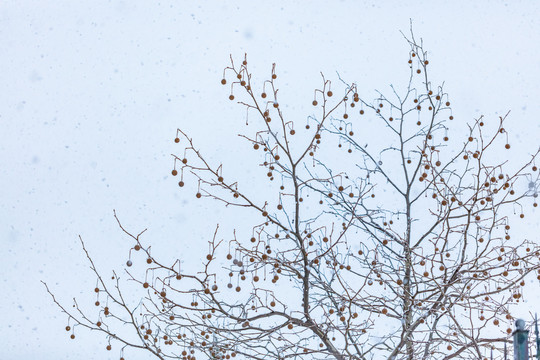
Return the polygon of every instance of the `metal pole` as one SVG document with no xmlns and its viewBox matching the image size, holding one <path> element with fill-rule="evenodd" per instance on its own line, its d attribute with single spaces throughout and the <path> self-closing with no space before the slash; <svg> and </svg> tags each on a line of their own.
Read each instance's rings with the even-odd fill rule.
<svg viewBox="0 0 540 360">
<path fill-rule="evenodd" d="M 535 326 L 536 344 L 536 356 L 537 360 L 540 360 L 540 343 L 539 330 L 538 325 L 537 314 L 535 314 Z"/>
<path fill-rule="evenodd" d="M 514 350 L 514 360 L 529 360 L 528 347 L 528 335 L 529 331 L 525 329 L 525 320 L 519 319 L 515 321 L 516 329 L 513 334 L 514 342 L 513 340 Z"/>
</svg>

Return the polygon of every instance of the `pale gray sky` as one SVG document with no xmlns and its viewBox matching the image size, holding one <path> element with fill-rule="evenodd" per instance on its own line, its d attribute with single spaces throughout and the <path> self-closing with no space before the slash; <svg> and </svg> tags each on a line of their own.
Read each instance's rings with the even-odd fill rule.
<svg viewBox="0 0 540 360">
<path fill-rule="evenodd" d="M 320 81 L 320 72 L 337 81 L 336 71 L 349 82 L 357 82 L 368 99 L 377 90 L 406 81 L 407 69 L 402 66 L 409 50 L 399 31 L 407 32 L 412 18 L 416 35 L 423 38 L 430 55 L 432 80 L 444 83 L 452 99 L 454 116 L 462 122 L 483 115 L 494 118 L 510 110 L 512 152 L 528 154 L 538 148 L 540 128 L 540 3 L 536 1 L 236 1 L 51 1 L 3 0 L 0 5 L 0 225 L 1 283 L 5 293 L 0 299 L 3 320 L 0 324 L 0 359 L 117 359 L 117 352 L 106 352 L 103 336 L 79 330 L 76 341 L 71 341 L 63 329 L 67 320 L 52 303 L 38 280 L 45 280 L 68 306 L 73 295 L 90 302 L 95 281 L 84 260 L 77 236 L 81 234 L 102 270 L 122 269 L 130 245 L 115 224 L 111 209 L 116 209 L 126 226 L 136 232 L 149 227 L 148 240 L 156 251 L 176 251 L 180 257 L 196 257 L 205 253 L 206 241 L 216 223 L 232 222 L 226 211 L 210 202 L 196 202 L 192 193 L 181 192 L 170 174 L 176 127 L 187 130 L 211 159 L 233 160 L 245 152 L 236 136 L 245 120 L 245 110 L 227 100 L 227 92 L 219 83 L 231 53 L 238 60 L 247 52 L 253 73 L 261 78 L 269 73 L 273 62 L 277 63 L 285 112 L 301 120 L 310 115 L 309 100 Z M 524 237 L 538 241 L 538 209 L 521 224 Z M 525 293 L 526 300 L 516 312 L 526 317 L 536 300 Z M 133 353 L 129 359 L 147 359 L 149 355 Z M 538 282 L 533 282 L 531 291 L 538 291 Z"/>
</svg>

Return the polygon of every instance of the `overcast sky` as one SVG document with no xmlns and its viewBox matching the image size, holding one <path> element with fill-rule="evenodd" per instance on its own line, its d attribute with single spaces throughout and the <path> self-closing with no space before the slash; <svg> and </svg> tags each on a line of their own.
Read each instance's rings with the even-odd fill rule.
<svg viewBox="0 0 540 360">
<path fill-rule="evenodd" d="M 510 125 L 513 152 L 528 155 L 539 147 L 540 124 L 540 2 L 536 1 L 254 1 L 50 1 L 2 0 L 0 6 L 0 246 L 3 295 L 0 299 L 0 359 L 117 359 L 117 353 L 104 351 L 106 343 L 102 336 L 79 330 L 77 341 L 71 341 L 64 330 L 66 319 L 52 304 L 39 280 L 45 280 L 68 306 L 71 298 L 89 299 L 95 283 L 77 240 L 80 233 L 102 270 L 122 269 L 130 244 L 120 232 L 111 213 L 115 209 L 126 226 L 135 232 L 149 227 L 149 240 L 157 251 L 176 250 L 181 257 L 202 256 L 206 240 L 217 222 L 228 221 L 223 209 L 181 191 L 170 174 L 176 127 L 187 130 L 211 159 L 234 159 L 244 152 L 235 134 L 241 131 L 246 111 L 227 99 L 228 94 L 220 84 L 223 68 L 229 64 L 229 54 L 239 60 L 247 52 L 252 72 L 266 77 L 275 61 L 280 78 L 286 112 L 302 119 L 310 115 L 309 103 L 297 104 L 295 98 L 309 99 L 320 82 L 320 71 L 330 78 L 357 82 L 365 95 L 407 79 L 407 68 L 402 66 L 409 50 L 399 30 L 407 32 L 412 18 L 416 35 L 424 39 L 434 80 L 443 82 L 452 99 L 454 116 L 466 122 L 482 115 L 494 119 L 511 109 Z M 538 212 L 531 209 L 521 228 L 526 239 L 538 240 Z M 535 299 L 526 295 L 526 300 L 515 313 L 527 317 Z M 148 355 L 132 353 L 130 359 L 147 359 Z M 538 281 L 529 286 L 537 292 Z"/>
</svg>

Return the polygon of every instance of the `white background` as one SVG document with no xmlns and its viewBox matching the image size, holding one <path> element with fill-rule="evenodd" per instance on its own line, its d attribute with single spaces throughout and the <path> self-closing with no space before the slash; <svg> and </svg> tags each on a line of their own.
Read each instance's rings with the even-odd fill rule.
<svg viewBox="0 0 540 360">
<path fill-rule="evenodd" d="M 180 190 L 170 174 L 176 127 L 184 128 L 214 162 L 237 160 L 250 147 L 236 138 L 245 121 L 245 110 L 228 100 L 228 88 L 220 85 L 223 68 L 229 64 L 229 55 L 240 61 L 246 51 L 252 72 L 261 79 L 268 77 L 273 62 L 277 63 L 284 112 L 301 121 L 309 115 L 313 89 L 320 85 L 320 72 L 337 81 L 336 71 L 348 82 L 356 81 L 368 99 L 391 83 L 402 84 L 407 78 L 408 47 L 399 31 L 407 32 L 412 18 L 416 37 L 422 37 L 429 52 L 432 81 L 443 82 L 452 102 L 456 121 L 469 121 L 483 114 L 493 119 L 511 110 L 508 126 L 513 152 L 521 161 L 538 148 L 540 128 L 540 3 L 536 1 L 263 1 L 5 1 L 0 2 L 0 287 L 0 359 L 117 359 L 117 351 L 106 352 L 104 337 L 80 330 L 74 342 L 63 329 L 67 320 L 52 303 L 39 280 L 45 280 L 68 307 L 73 296 L 91 303 L 95 282 L 78 242 L 79 233 L 85 240 L 99 267 L 105 271 L 121 270 L 131 243 L 120 233 L 111 212 L 115 208 L 126 227 L 135 232 L 149 227 L 147 240 L 158 251 L 171 252 L 180 257 L 199 257 L 205 255 L 206 243 L 217 222 L 230 223 L 223 208 L 206 200 L 196 201 L 193 189 Z M 538 240 L 538 211 L 530 211 L 515 236 Z M 540 289 L 533 281 L 515 315 L 529 318 L 529 311 L 540 310 L 533 294 Z M 146 354 L 130 353 L 129 358 L 148 359 Z"/>
</svg>

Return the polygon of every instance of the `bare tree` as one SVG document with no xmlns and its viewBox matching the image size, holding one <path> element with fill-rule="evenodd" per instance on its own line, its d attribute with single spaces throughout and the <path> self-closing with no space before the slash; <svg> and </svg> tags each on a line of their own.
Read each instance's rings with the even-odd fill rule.
<svg viewBox="0 0 540 360">
<path fill-rule="evenodd" d="M 232 240 L 220 240 L 217 226 L 201 270 L 180 268 L 180 261 L 168 264 L 153 257 L 141 234 L 133 234 L 117 222 L 133 243 L 127 268 L 132 266 L 132 250 L 143 253 L 147 261 L 144 279 L 125 269 L 130 281 L 145 289 L 146 295 L 132 306 L 115 273 L 112 285 L 98 271 L 81 238 L 83 248 L 98 282 L 95 291 L 106 303 L 95 302 L 99 313 L 91 315 L 76 303 L 70 310 L 54 299 L 74 327 L 83 327 L 103 333 L 112 345 L 130 348 L 145 350 L 160 359 L 232 358 L 265 359 L 442 359 L 485 358 L 489 349 L 500 353 L 511 332 L 510 306 L 521 301 L 527 275 L 540 271 L 540 247 L 532 241 L 511 238 L 511 222 L 524 218 L 526 206 L 537 206 L 538 171 L 535 162 L 539 149 L 522 162 L 502 160 L 501 153 L 510 148 L 505 115 L 493 121 L 481 117 L 469 123 L 453 119 L 449 96 L 429 79 L 429 60 L 421 41 L 409 36 L 408 82 L 402 91 L 392 87 L 388 96 L 378 92 L 374 101 L 362 100 L 356 84 L 340 83 L 333 94 L 330 81 L 322 77 L 322 87 L 315 90 L 313 104 L 316 114 L 308 118 L 305 127 L 287 119 L 278 98 L 277 76 L 273 65 L 270 78 L 259 85 L 253 83 L 246 59 L 225 68 L 222 85 L 230 85 L 230 101 L 241 91 L 240 104 L 259 119 L 255 124 L 250 116 L 250 133 L 242 135 L 252 148 L 262 153 L 261 160 L 273 192 L 265 192 L 265 202 L 255 196 L 260 184 L 242 184 L 242 179 L 224 178 L 222 164 L 212 164 L 186 133 L 179 128 L 175 142 L 183 148 L 175 155 L 173 175 L 180 177 L 179 186 L 184 188 L 184 180 L 198 183 L 196 197 L 220 202 L 229 209 L 239 207 L 261 215 L 261 222 L 248 226 L 252 237 L 229 235 Z M 223 257 L 227 258 L 225 269 L 217 263 Z"/>
</svg>

